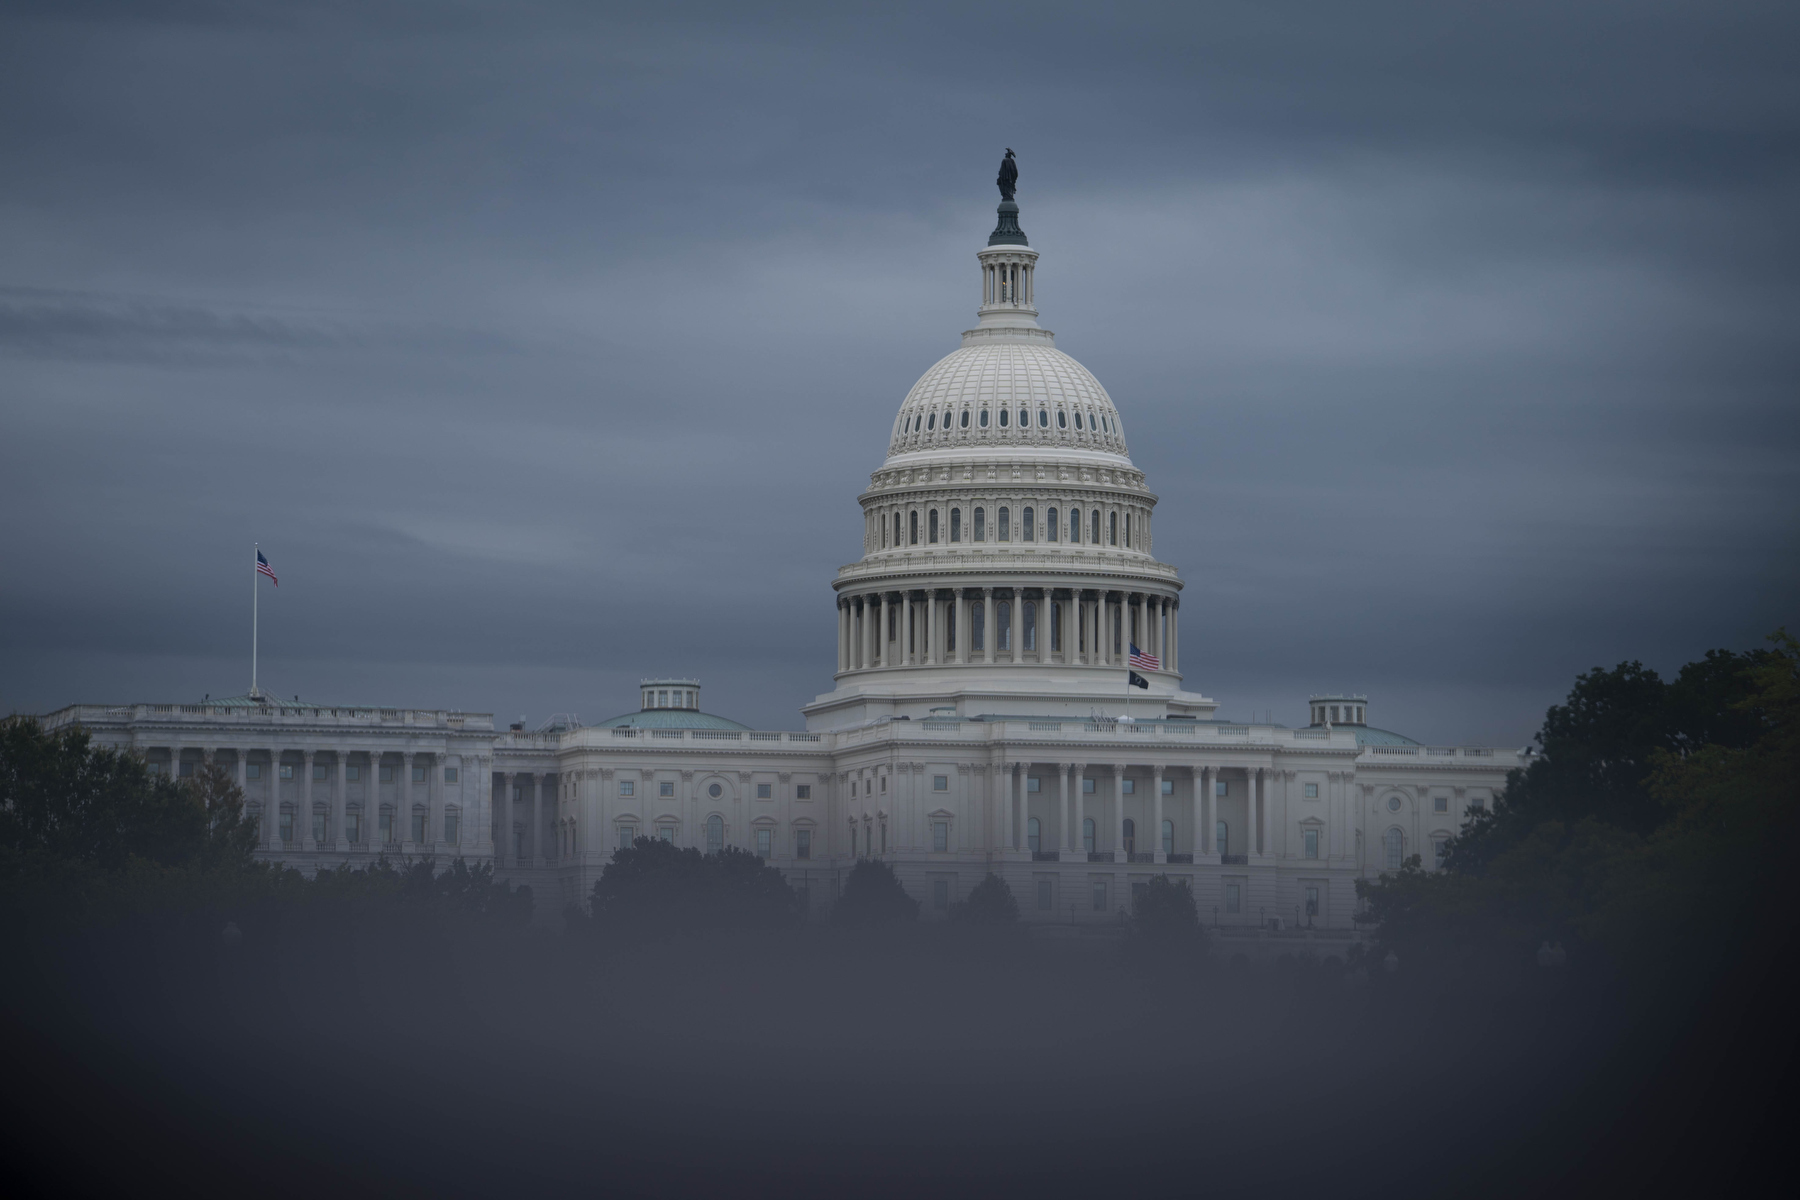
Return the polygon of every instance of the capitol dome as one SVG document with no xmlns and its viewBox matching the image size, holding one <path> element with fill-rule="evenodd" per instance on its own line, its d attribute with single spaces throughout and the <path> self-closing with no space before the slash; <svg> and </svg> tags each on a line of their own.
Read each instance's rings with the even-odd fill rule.
<svg viewBox="0 0 1800 1200">
<path fill-rule="evenodd" d="M 1081 363 L 1050 345 L 1048 337 L 1024 338 L 981 336 L 941 359 L 922 376 L 906 396 L 894 423 L 889 450 L 890 458 L 921 451 L 964 448 L 983 451 L 1008 447 L 1063 448 L 1125 457 L 1128 452 L 1116 408 L 1102 385 Z"/>
</svg>

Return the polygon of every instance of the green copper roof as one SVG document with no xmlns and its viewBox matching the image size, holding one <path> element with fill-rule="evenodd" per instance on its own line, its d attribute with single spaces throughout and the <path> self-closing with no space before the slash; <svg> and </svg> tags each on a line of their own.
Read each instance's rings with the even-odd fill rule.
<svg viewBox="0 0 1800 1200">
<path fill-rule="evenodd" d="M 628 713 L 597 723 L 594 728 L 630 727 L 656 729 L 698 729 L 747 731 L 752 727 L 729 719 L 692 710 L 660 709 Z"/>
</svg>

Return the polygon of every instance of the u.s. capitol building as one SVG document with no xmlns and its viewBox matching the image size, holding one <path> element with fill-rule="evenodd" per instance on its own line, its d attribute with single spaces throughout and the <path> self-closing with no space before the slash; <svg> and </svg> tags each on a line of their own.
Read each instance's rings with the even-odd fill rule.
<svg viewBox="0 0 1800 1200">
<path fill-rule="evenodd" d="M 820 915 L 859 856 L 890 861 L 927 916 L 940 915 L 992 871 L 1008 881 L 1027 920 L 1065 926 L 1116 921 L 1137 886 L 1159 872 L 1191 881 L 1204 919 L 1225 928 L 1282 923 L 1345 931 L 1354 916 L 1354 883 L 1420 855 L 1428 869 L 1470 810 L 1490 802 L 1522 755 L 1511 749 L 1425 746 L 1375 727 L 1364 696 L 1314 695 L 1306 728 L 1220 721 L 1216 701 L 1184 685 L 1180 576 L 1153 555 L 1156 497 L 1130 458 L 1122 418 L 1103 386 L 1039 324 L 1034 298 L 1037 261 L 1008 198 L 979 261 L 979 320 L 902 400 L 884 458 L 860 498 L 864 554 L 837 572 L 835 686 L 804 707 L 804 731 L 759 731 L 701 711 L 698 680 L 645 679 L 637 711 L 591 726 L 563 718 L 537 730 L 497 729 L 487 713 L 329 705 L 257 695 L 196 704 L 76 705 L 45 717 L 48 727 L 82 724 L 103 744 L 132 747 L 158 770 L 186 774 L 207 756 L 234 771 L 262 825 L 264 855 L 300 867 L 370 862 L 378 855 L 492 861 L 502 876 L 533 884 L 547 913 L 585 897 L 616 847 L 644 835 L 706 850 L 745 846 L 782 869 Z M 1128 672 L 1141 676 L 1123 720 Z"/>
</svg>

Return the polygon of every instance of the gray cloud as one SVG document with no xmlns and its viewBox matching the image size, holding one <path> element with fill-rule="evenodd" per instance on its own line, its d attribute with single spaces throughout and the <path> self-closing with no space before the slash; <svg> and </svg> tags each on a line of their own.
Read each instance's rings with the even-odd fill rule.
<svg viewBox="0 0 1800 1200">
<path fill-rule="evenodd" d="M 999 146 L 1021 151 L 1024 225 L 1041 251 L 1044 322 L 1112 391 L 1161 503 L 1156 550 L 1184 570 L 1190 683 L 1242 712 L 1299 720 L 1310 689 L 1369 690 L 1382 721 L 1427 739 L 1522 740 L 1578 669 L 1631 656 L 1669 668 L 1715 644 L 1745 646 L 1797 613 L 1796 234 L 1800 119 L 1793 13 L 1776 5 L 1154 6 L 684 8 L 624 14 L 584 5 L 15 5 L 0 33 L 0 495 L 13 519 L 0 537 L 0 706 L 240 690 L 248 543 L 262 540 L 283 575 L 265 606 L 265 667 L 279 687 L 325 697 L 602 716 L 629 706 L 637 673 L 682 670 L 707 679 L 709 707 L 774 727 L 830 681 L 832 571 L 859 553 L 856 505 L 902 395 L 967 323 Z"/>
</svg>

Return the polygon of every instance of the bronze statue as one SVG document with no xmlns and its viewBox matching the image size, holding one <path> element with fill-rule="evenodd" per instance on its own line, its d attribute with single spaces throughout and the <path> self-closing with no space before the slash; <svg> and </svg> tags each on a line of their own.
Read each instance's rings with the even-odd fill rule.
<svg viewBox="0 0 1800 1200">
<path fill-rule="evenodd" d="M 1013 150 L 1008 147 L 998 172 L 997 182 L 1003 201 L 1014 201 L 1018 173 Z"/>
</svg>

